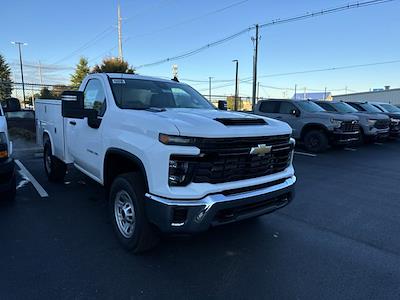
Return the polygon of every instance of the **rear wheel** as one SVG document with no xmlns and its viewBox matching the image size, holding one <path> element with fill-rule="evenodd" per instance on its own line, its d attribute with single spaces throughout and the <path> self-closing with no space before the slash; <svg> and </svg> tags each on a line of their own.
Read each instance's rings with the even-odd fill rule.
<svg viewBox="0 0 400 300">
<path fill-rule="evenodd" d="M 329 144 L 327 135 L 321 130 L 311 130 L 307 132 L 306 132 L 304 136 L 303 142 L 305 147 L 307 151 L 317 153 L 323 152 L 327 149 Z"/>
<path fill-rule="evenodd" d="M 52 154 L 51 145 L 49 141 L 48 140 L 45 144 L 44 149 L 44 168 L 49 180 L 55 182 L 61 182 L 63 181 L 66 174 L 67 168 L 66 164 L 60 160 Z"/>
<path fill-rule="evenodd" d="M 114 230 L 120 242 L 126 249 L 135 253 L 143 252 L 152 248 L 158 243 L 158 236 L 147 219 L 144 206 L 145 188 L 144 181 L 140 173 L 134 172 L 120 175 L 114 180 L 110 189 L 109 198 L 109 210 Z"/>
</svg>

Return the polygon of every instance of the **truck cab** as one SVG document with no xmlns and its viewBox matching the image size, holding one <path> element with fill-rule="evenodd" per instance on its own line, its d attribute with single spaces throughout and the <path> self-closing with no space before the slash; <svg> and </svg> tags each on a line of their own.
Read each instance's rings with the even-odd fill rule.
<svg viewBox="0 0 400 300">
<path fill-rule="evenodd" d="M 312 101 L 308 100 L 269 99 L 258 102 L 255 108 L 255 114 L 274 118 L 285 122 L 289 124 L 293 130 L 293 137 L 301 142 L 308 151 L 313 152 L 322 152 L 326 150 L 329 145 L 347 145 L 359 141 L 359 124 L 358 117 L 346 114 L 340 115 L 333 113 L 329 113 Z"/>
<path fill-rule="evenodd" d="M 16 177 L 15 166 L 14 161 L 12 157 L 12 142 L 9 140 L 7 124 L 3 109 L 0 104 L 0 200 L 4 200 L 11 201 L 15 199 L 16 193 Z"/>
<path fill-rule="evenodd" d="M 269 118 L 217 109 L 189 85 L 171 80 L 128 74 L 99 73 L 88 75 L 82 83 L 78 91 L 64 92 L 61 100 L 36 100 L 36 111 L 38 143 L 44 144 L 44 167 L 49 179 L 53 181 L 62 181 L 68 166 L 73 165 L 80 171 L 105 187 L 112 223 L 119 240 L 127 249 L 137 252 L 150 248 L 157 238 L 157 232 L 168 233 L 195 233 L 217 226 L 272 212 L 285 206 L 293 200 L 296 179 L 292 165 L 294 141 L 291 137 L 292 130 L 287 124 Z"/>
</svg>

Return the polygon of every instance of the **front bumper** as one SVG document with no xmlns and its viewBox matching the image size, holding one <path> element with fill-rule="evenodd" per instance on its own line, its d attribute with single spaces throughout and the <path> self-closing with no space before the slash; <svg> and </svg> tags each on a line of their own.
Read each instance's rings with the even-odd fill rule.
<svg viewBox="0 0 400 300">
<path fill-rule="evenodd" d="M 169 199 L 149 194 L 146 194 L 146 212 L 148 219 L 164 233 L 194 233 L 204 231 L 211 227 L 226 224 L 269 213 L 281 208 L 291 202 L 295 194 L 294 188 L 297 177 L 293 176 L 282 180 L 277 184 L 263 187 L 248 191 L 228 191 L 216 194 L 211 194 L 199 200 L 177 200 Z"/>
<path fill-rule="evenodd" d="M 360 131 L 342 132 L 344 131 L 334 131 L 331 135 L 331 141 L 333 144 L 340 145 L 352 144 L 353 143 L 359 141 L 360 137 Z"/>
<path fill-rule="evenodd" d="M 0 161 L 0 193 L 9 191 L 12 187 L 13 179 L 15 175 L 15 164 L 13 158 L 9 158 L 3 161 Z"/>
</svg>

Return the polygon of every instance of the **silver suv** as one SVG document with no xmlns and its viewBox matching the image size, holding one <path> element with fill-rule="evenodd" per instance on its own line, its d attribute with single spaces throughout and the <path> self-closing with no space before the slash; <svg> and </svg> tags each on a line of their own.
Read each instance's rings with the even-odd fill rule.
<svg viewBox="0 0 400 300">
<path fill-rule="evenodd" d="M 293 137 L 301 142 L 308 151 L 313 152 L 322 152 L 326 150 L 329 145 L 347 145 L 358 141 L 360 131 L 358 117 L 346 114 L 340 115 L 327 112 L 322 108 L 310 100 L 292 100 L 271 99 L 258 102 L 253 113 L 260 115 L 265 116 L 284 121 L 292 127 L 293 131 Z"/>
</svg>

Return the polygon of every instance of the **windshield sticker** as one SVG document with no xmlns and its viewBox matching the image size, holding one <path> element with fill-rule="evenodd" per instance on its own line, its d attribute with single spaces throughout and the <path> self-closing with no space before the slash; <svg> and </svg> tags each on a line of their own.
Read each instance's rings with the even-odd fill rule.
<svg viewBox="0 0 400 300">
<path fill-rule="evenodd" d="M 125 80 L 123 79 L 112 79 L 113 84 L 125 84 Z"/>
</svg>

